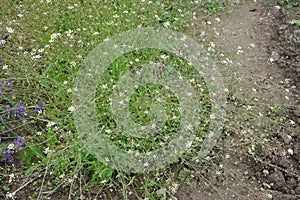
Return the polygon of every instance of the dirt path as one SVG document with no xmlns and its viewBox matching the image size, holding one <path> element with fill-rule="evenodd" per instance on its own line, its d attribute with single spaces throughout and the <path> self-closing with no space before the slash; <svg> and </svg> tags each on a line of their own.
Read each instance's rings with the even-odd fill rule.
<svg viewBox="0 0 300 200">
<path fill-rule="evenodd" d="M 292 28 L 294 34 L 292 46 L 285 38 L 292 38 L 282 36 L 279 30 L 290 29 L 289 19 L 295 17 L 300 8 L 292 8 L 293 12 L 289 13 L 284 9 L 277 5 L 275 1 L 256 1 L 245 0 L 237 5 L 232 6 L 229 13 L 218 18 L 204 16 L 200 11 L 196 13 L 193 28 L 187 31 L 190 36 L 199 40 L 216 60 L 220 71 L 223 75 L 228 92 L 228 119 L 225 129 L 225 134 L 209 159 L 198 165 L 190 167 L 196 171 L 196 180 L 189 185 L 181 185 L 176 195 L 177 199 L 182 200 L 257 199 L 257 200 L 270 199 L 293 200 L 300 199 L 300 185 L 299 150 L 300 138 L 299 134 L 300 116 L 297 105 L 299 105 L 299 83 L 300 61 L 299 45 L 300 40 L 296 34 L 300 33 L 300 28 Z M 288 46 L 294 47 L 289 51 L 285 50 Z"/>
</svg>

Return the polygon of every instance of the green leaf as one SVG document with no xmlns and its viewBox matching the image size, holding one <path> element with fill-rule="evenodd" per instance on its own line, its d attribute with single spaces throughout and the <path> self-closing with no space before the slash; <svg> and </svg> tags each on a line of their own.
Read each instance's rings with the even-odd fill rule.
<svg viewBox="0 0 300 200">
<path fill-rule="evenodd" d="M 36 169 L 37 169 L 39 165 L 34 165 L 30 167 L 25 171 L 25 174 L 28 175 Z"/>
<path fill-rule="evenodd" d="M 20 152 L 20 159 L 21 157 L 25 161 L 27 165 L 31 165 L 33 162 L 36 163 L 38 159 L 39 160 L 43 160 L 45 157 L 45 156 L 41 150 L 38 146 L 37 144 L 32 144 L 34 143 L 27 142 L 26 145 L 29 148 L 23 149 Z"/>
<path fill-rule="evenodd" d="M 41 150 L 36 144 L 32 143 L 26 143 L 26 144 L 29 148 L 35 155 L 36 156 L 39 158 L 45 158 L 45 156 Z"/>
<path fill-rule="evenodd" d="M 4 142 L 0 144 L 0 156 L 2 156 L 3 152 L 3 150 L 7 147 L 7 143 Z"/>
<path fill-rule="evenodd" d="M 291 21 L 293 22 L 291 23 L 295 24 L 300 27 L 300 19 L 298 20 L 295 19 Z"/>
</svg>

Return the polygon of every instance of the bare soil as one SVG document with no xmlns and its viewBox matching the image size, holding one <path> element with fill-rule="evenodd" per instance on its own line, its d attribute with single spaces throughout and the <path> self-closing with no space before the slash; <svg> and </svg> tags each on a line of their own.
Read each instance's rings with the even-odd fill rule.
<svg viewBox="0 0 300 200">
<path fill-rule="evenodd" d="M 299 19 L 300 7 L 284 8 L 279 1 L 260 1 L 255 2 L 246 0 L 236 5 L 225 15 L 218 17 L 205 16 L 200 10 L 193 26 L 187 33 L 209 47 L 215 46 L 217 63 L 229 90 L 228 105 L 228 122 L 225 129 L 225 134 L 212 154 L 213 159 L 208 162 L 204 162 L 194 167 L 196 174 L 196 179 L 189 185 L 181 184 L 175 198 L 182 200 L 193 200 L 246 199 L 261 200 L 266 199 L 295 200 L 300 199 L 300 113 L 299 109 L 300 79 L 300 27 L 291 23 L 292 19 Z M 280 110 L 274 111 L 275 105 L 280 105 Z M 231 62 L 223 62 L 227 57 Z"/>
</svg>

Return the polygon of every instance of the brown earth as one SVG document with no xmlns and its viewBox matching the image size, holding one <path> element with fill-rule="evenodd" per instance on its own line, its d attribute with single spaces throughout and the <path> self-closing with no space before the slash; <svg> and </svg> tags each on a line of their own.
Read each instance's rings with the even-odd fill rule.
<svg viewBox="0 0 300 200">
<path fill-rule="evenodd" d="M 285 8 L 277 1 L 254 1 L 245 1 L 233 6 L 229 13 L 218 18 L 204 15 L 199 11 L 196 15 L 196 19 L 192 22 L 196 25 L 186 32 L 194 38 L 198 38 L 216 58 L 218 67 L 224 78 L 224 82 L 229 90 L 228 97 L 228 121 L 225 128 L 225 134 L 212 154 L 213 159 L 207 162 L 192 166 L 196 173 L 196 179 L 189 185 L 181 184 L 175 196 L 180 200 L 193 200 L 246 199 L 260 200 L 267 199 L 293 200 L 300 199 L 300 134 L 299 130 L 300 120 L 299 94 L 300 80 L 300 27 L 291 23 L 292 19 L 299 19 L 300 7 Z M 225 62 L 226 58 L 231 60 Z"/>
</svg>

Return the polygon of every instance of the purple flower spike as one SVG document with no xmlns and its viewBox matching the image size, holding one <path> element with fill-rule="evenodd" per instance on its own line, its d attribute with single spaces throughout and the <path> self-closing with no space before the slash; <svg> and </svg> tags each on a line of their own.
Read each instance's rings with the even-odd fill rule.
<svg viewBox="0 0 300 200">
<path fill-rule="evenodd" d="M 12 163 L 13 159 L 13 155 L 12 157 L 13 151 L 9 150 L 10 149 L 5 149 L 3 152 L 3 159 L 9 162 L 10 163 Z"/>
<path fill-rule="evenodd" d="M 42 100 L 39 100 L 38 103 L 39 106 L 43 107 L 45 104 Z"/>
<path fill-rule="evenodd" d="M 38 104 L 36 108 L 35 107 L 35 112 L 39 114 L 43 112 L 45 110 L 43 108 L 45 104 L 42 100 L 39 100 L 37 104 Z"/>
<path fill-rule="evenodd" d="M 10 123 L 9 121 L 3 113 L 1 116 L 1 121 L 2 121 L 7 125 L 11 124 Z"/>
<path fill-rule="evenodd" d="M 24 137 L 18 136 L 19 137 L 12 142 L 15 146 L 15 149 L 18 150 L 22 147 L 24 146 L 25 141 Z"/>
<path fill-rule="evenodd" d="M 18 103 L 16 107 L 15 116 L 20 120 L 22 120 L 25 114 L 25 108 L 26 106 L 24 104 L 20 103 L 19 104 Z"/>
<path fill-rule="evenodd" d="M 13 84 L 12 80 L 7 80 L 3 82 L 2 85 L 4 87 L 9 88 L 13 88 L 14 85 Z"/>
<path fill-rule="evenodd" d="M 25 111 L 25 107 L 26 107 L 24 104 L 20 103 L 18 104 L 17 104 L 16 108 L 20 111 L 24 112 Z"/>
<path fill-rule="evenodd" d="M 18 138 L 16 140 L 20 147 L 24 147 L 23 146 L 25 142 L 25 141 L 24 137 L 18 136 Z"/>
</svg>

